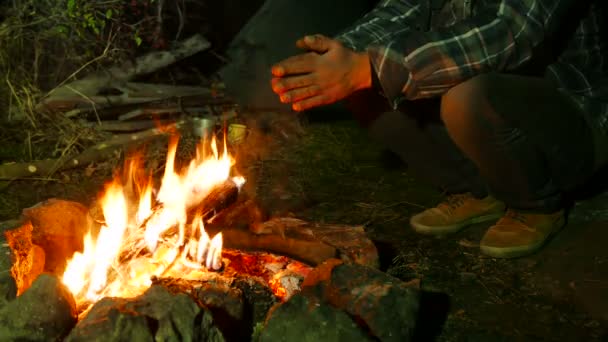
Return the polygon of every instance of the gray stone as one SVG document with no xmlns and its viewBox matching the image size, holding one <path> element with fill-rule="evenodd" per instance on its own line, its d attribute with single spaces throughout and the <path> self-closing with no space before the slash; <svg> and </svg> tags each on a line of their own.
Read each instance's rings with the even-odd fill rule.
<svg viewBox="0 0 608 342">
<path fill-rule="evenodd" d="M 51 341 L 58 340 L 67 335 L 77 321 L 76 307 L 73 297 L 67 288 L 54 275 L 42 274 L 33 282 L 31 287 L 14 300 L 10 302 L 0 310 L 0 336 L 3 341 Z"/>
<path fill-rule="evenodd" d="M 10 275 L 9 271 L 0 273 L 0 308 L 4 307 L 8 303 L 16 298 L 17 288 L 15 281 Z"/>
<path fill-rule="evenodd" d="M 367 341 L 371 340 L 346 313 L 328 305 L 324 304 L 297 293 L 288 301 L 272 309 L 260 336 L 260 341 L 300 341 L 304 342 L 331 341 Z"/>
<path fill-rule="evenodd" d="M 16 298 L 17 288 L 15 280 L 11 277 L 10 270 L 12 264 L 10 256 L 10 251 L 3 236 L 0 239 L 0 309 L 8 302 Z"/>
<path fill-rule="evenodd" d="M 364 323 L 373 335 L 383 341 L 409 341 L 413 339 L 418 317 L 420 301 L 420 292 L 415 284 L 409 284 L 376 269 L 356 264 L 342 264 L 338 261 L 333 260 L 325 263 L 314 269 L 303 282 L 303 294 L 316 297 L 348 313 L 358 321 Z"/>
<path fill-rule="evenodd" d="M 173 295 L 161 286 L 153 286 L 142 295 L 134 299 L 114 298 L 105 298 L 96 303 L 85 317 L 81 320 L 67 337 L 66 341 L 101 341 L 105 342 L 120 341 L 224 341 L 223 335 L 214 325 L 211 313 L 205 309 L 198 306 L 191 298 L 184 294 Z"/>
<path fill-rule="evenodd" d="M 374 1 L 366 0 L 309 0 L 305 1 L 293 0 L 267 0 L 233 40 L 227 52 L 231 62 L 224 67 L 220 72 L 228 91 L 244 106 L 265 109 L 289 110 L 289 106 L 281 104 L 276 96 L 272 91 L 270 85 L 270 69 L 272 64 L 300 52 L 295 46 L 296 40 L 308 34 L 322 34 L 333 36 L 351 25 L 373 7 Z"/>
</svg>

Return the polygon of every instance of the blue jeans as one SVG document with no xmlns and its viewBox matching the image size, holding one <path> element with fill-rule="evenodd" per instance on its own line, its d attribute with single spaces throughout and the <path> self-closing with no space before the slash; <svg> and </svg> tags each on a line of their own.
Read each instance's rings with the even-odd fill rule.
<svg viewBox="0 0 608 342">
<path fill-rule="evenodd" d="M 546 81 L 540 78 L 501 74 L 484 74 L 457 85 L 440 98 L 405 102 L 398 111 L 387 111 L 385 100 L 370 94 L 357 94 L 348 100 L 353 112 L 370 131 L 371 136 L 405 160 L 413 172 L 448 193 L 471 192 L 479 198 L 491 193 L 512 208 L 537 212 L 554 212 L 566 206 L 564 194 L 575 189 L 591 177 L 594 171 L 594 144 L 591 130 L 582 112 L 574 102 Z"/>
</svg>

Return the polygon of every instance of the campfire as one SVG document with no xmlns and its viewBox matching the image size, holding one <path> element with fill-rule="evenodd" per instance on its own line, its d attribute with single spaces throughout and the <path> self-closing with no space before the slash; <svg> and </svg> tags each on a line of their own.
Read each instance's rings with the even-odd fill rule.
<svg viewBox="0 0 608 342">
<path fill-rule="evenodd" d="M 223 152 L 218 151 L 217 142 L 214 136 L 207 148 L 207 140 L 199 144 L 195 158 L 183 169 L 176 169 L 175 160 L 178 138 L 170 139 L 164 175 L 157 192 L 150 175 L 146 175 L 140 158 L 131 158 L 122 177 L 116 177 L 106 188 L 101 200 L 104 222 L 96 234 L 90 231 L 85 236 L 83 251 L 75 253 L 67 265 L 62 280 L 73 294 L 78 304 L 92 303 L 104 297 L 134 297 L 140 295 L 151 286 L 153 278 L 166 277 L 197 278 L 197 273 L 222 269 L 222 236 L 220 232 L 211 239 L 205 230 L 204 220 L 214 213 L 196 211 L 200 204 L 219 186 L 228 184 L 239 189 L 245 181 L 243 177 L 231 175 L 234 159 L 229 154 L 224 140 Z"/>
<path fill-rule="evenodd" d="M 200 322 L 199 315 L 213 315 L 203 322 L 214 322 L 205 328 L 208 334 L 220 334 L 232 340 L 240 340 L 269 314 L 271 306 L 286 302 L 301 291 L 304 281 L 319 264 L 339 258 L 349 263 L 378 267 L 378 256 L 374 244 L 367 238 L 363 227 L 329 224 L 314 224 L 290 217 L 268 218 L 243 190 L 246 179 L 234 171 L 235 158 L 230 154 L 225 140 L 219 143 L 215 138 L 200 141 L 190 162 L 180 168 L 176 159 L 178 136 L 169 140 L 164 173 L 156 185 L 140 154 L 126 158 L 125 165 L 105 187 L 96 204 L 89 208 L 74 202 L 52 199 L 23 211 L 23 225 L 5 233 L 12 253 L 11 275 L 17 286 L 15 308 L 22 307 L 21 300 L 39 302 L 39 298 L 53 298 L 54 310 L 64 315 L 47 323 L 46 318 L 36 324 L 55 327 L 56 331 L 44 333 L 45 338 L 68 336 L 68 340 L 88 340 L 92 335 L 104 335 L 116 330 L 136 328 L 122 325 L 116 315 L 106 311 L 112 307 L 136 324 L 139 314 L 162 323 L 169 315 L 187 312 L 192 322 Z M 167 310 L 162 306 L 178 299 L 187 306 Z M 193 300 L 198 309 L 188 312 Z M 195 329 L 197 336 L 204 333 Z"/>
</svg>

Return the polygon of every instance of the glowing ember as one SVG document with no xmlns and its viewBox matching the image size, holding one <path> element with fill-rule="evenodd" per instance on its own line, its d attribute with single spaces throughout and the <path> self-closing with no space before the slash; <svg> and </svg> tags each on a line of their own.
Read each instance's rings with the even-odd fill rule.
<svg viewBox="0 0 608 342">
<path fill-rule="evenodd" d="M 183 276 L 190 271 L 218 270 L 222 268 L 222 233 L 210 238 L 205 231 L 202 218 L 196 217 L 191 224 L 187 224 L 189 211 L 197 207 L 216 186 L 230 179 L 239 187 L 245 182 L 242 177 L 229 177 L 234 160 L 228 155 L 225 142 L 221 157 L 214 138 L 210 144 L 212 156 L 205 156 L 205 142 L 200 143 L 195 160 L 182 170 L 175 170 L 175 155 L 177 147 L 177 138 L 170 140 L 165 171 L 157 197 L 153 199 L 153 185 L 150 177 L 145 175 L 140 159 L 132 159 L 126 170 L 124 179 L 117 178 L 108 185 L 101 201 L 105 222 L 98 234 L 88 233 L 85 238 L 83 253 L 76 252 L 69 262 L 63 276 L 63 282 L 74 295 L 79 304 L 93 303 L 103 297 L 132 297 L 143 293 L 151 284 L 153 277 L 168 276 Z"/>
</svg>

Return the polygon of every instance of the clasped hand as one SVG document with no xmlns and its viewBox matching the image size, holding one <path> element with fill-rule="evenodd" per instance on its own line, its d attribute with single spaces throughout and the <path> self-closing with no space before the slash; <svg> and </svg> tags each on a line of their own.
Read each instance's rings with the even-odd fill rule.
<svg viewBox="0 0 608 342">
<path fill-rule="evenodd" d="M 321 35 L 305 36 L 296 42 L 297 47 L 308 51 L 308 52 L 285 59 L 272 67 L 272 77 L 271 85 L 274 92 L 279 96 L 282 103 L 290 103 L 294 111 L 303 111 L 311 108 L 336 102 L 348 96 L 354 92 L 371 86 L 371 69 L 367 53 L 358 53 L 343 46 L 340 42 Z"/>
</svg>

